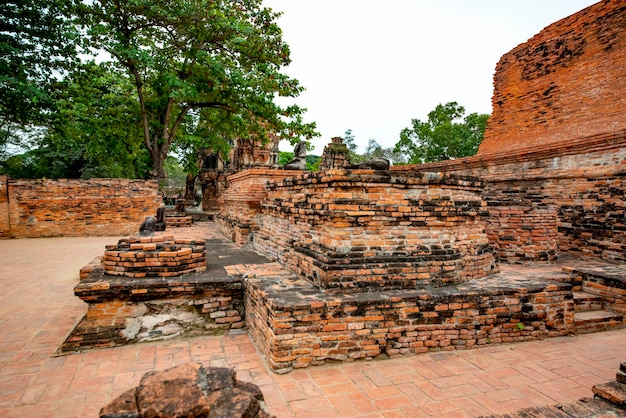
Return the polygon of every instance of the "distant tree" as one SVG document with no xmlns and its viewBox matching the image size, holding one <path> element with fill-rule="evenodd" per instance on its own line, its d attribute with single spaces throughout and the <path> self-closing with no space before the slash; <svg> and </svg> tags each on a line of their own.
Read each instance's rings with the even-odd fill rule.
<svg viewBox="0 0 626 418">
<path fill-rule="evenodd" d="M 348 148 L 350 160 L 351 163 L 356 163 L 364 161 L 364 157 L 357 153 L 358 145 L 356 144 L 356 140 L 351 129 L 347 129 L 344 134 L 343 141 L 347 148 Z"/>
<path fill-rule="evenodd" d="M 302 119 L 303 109 L 295 105 L 282 107 L 275 102 L 276 96 L 297 97 L 303 89 L 298 82 L 279 71 L 290 62 L 288 46 L 282 41 L 282 33 L 275 21 L 279 15 L 268 8 L 263 8 L 261 0 L 174 0 L 170 1 L 138 0 L 123 2 L 112 0 L 95 0 L 84 3 L 80 15 L 92 48 L 107 51 L 118 65 L 128 73 L 135 87 L 142 124 L 144 142 L 152 160 L 151 177 L 161 178 L 164 174 L 163 163 L 175 142 L 198 139 L 195 130 L 205 120 L 219 121 L 210 127 L 224 137 L 256 137 L 264 140 L 270 130 L 294 142 L 317 135 L 314 124 L 304 123 Z M 207 111 L 215 111 L 211 116 L 207 116 Z"/>
<path fill-rule="evenodd" d="M 11 145 L 24 148 L 30 130 L 41 122 L 51 110 L 54 104 L 49 95 L 49 87 L 54 82 L 78 61 L 76 43 L 78 38 L 76 29 L 71 20 L 71 10 L 74 0 L 6 0 L 0 3 L 0 158 L 6 157 L 7 147 Z"/>
<path fill-rule="evenodd" d="M 319 165 L 321 161 L 321 156 L 315 155 L 306 155 L 306 166 L 307 170 L 316 171 L 319 169 Z"/>
<path fill-rule="evenodd" d="M 395 151 L 407 155 L 409 163 L 416 164 L 457 158 L 475 155 L 482 140 L 489 115 L 473 113 L 465 117 L 465 108 L 454 102 L 450 102 L 444 105 L 440 104 L 428 114 L 428 119 L 425 123 L 418 119 L 412 119 L 412 127 L 403 129 L 400 134 L 400 139 L 395 147 Z"/>
<path fill-rule="evenodd" d="M 294 158 L 294 153 L 292 152 L 283 151 L 279 151 L 278 165 L 282 167 L 283 166 Z"/>
<path fill-rule="evenodd" d="M 383 158 L 388 159 L 391 163 L 396 164 L 402 164 L 406 163 L 406 158 L 401 152 L 397 152 L 394 148 L 384 148 L 374 139 L 370 139 L 363 155 L 363 160 L 369 160 L 375 158 Z"/>
</svg>

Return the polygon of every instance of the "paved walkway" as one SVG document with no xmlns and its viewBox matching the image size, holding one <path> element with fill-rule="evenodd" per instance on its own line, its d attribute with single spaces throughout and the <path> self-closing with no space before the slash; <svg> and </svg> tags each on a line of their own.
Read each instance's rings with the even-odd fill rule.
<svg viewBox="0 0 626 418">
<path fill-rule="evenodd" d="M 276 375 L 269 372 L 247 334 L 143 344 L 58 357 L 52 355 L 86 310 L 86 305 L 72 294 L 79 269 L 104 251 L 104 245 L 118 242 L 115 237 L 0 240 L 0 417 L 96 417 L 100 408 L 125 390 L 137 384 L 144 373 L 190 362 L 201 362 L 208 366 L 227 366 L 236 369 L 239 378 L 259 384 L 271 412 L 278 417 L 473 417 L 486 414 L 500 414 L 531 406 L 569 402 L 592 395 L 591 385 L 613 380 L 620 363 L 626 360 L 626 329 L 602 333 L 549 339 L 542 341 L 490 347 L 478 350 L 433 353 L 395 359 L 341 364 L 298 370 L 286 375 Z M 211 238 L 217 232 L 210 226 L 203 228 L 195 227 L 185 232 Z"/>
</svg>

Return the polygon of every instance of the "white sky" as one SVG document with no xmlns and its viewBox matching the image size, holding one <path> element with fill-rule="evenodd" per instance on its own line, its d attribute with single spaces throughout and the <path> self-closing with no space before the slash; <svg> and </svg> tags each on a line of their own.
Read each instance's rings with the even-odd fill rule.
<svg viewBox="0 0 626 418">
<path fill-rule="evenodd" d="M 262 0 L 265 6 L 284 13 L 278 20 L 285 42 L 290 46 L 292 62 L 284 71 L 307 89 L 294 102 L 308 109 L 304 121 L 315 121 L 322 136 L 312 141 L 316 148 L 310 154 L 320 155 L 333 136 L 344 136 L 346 129 L 352 129 L 361 153 L 371 137 L 384 147 L 394 146 L 402 129 L 411 126 L 411 119 L 427 120 L 427 115 L 437 104 L 455 101 L 466 108 L 466 113 L 491 113 L 492 84 L 495 67 L 501 56 L 533 36 L 547 26 L 596 2 L 591 0 L 276 0 Z M 292 146 L 285 142 L 281 146 L 281 150 L 292 150 Z"/>
</svg>

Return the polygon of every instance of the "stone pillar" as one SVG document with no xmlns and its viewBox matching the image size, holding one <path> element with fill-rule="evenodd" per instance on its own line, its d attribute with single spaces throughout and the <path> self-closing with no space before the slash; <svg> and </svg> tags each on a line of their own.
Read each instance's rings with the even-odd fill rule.
<svg viewBox="0 0 626 418">
<path fill-rule="evenodd" d="M 350 159 L 348 147 L 343 142 L 342 137 L 333 137 L 328 145 L 324 149 L 321 159 L 319 170 L 322 171 L 333 169 L 340 169 L 350 165 Z"/>
</svg>

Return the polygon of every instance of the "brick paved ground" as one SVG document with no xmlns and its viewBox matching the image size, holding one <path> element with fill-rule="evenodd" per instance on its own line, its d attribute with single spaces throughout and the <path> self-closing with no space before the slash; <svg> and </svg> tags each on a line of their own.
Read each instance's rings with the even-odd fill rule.
<svg viewBox="0 0 626 418">
<path fill-rule="evenodd" d="M 104 245 L 116 243 L 118 238 L 97 237 L 93 238 L 55 238 L 0 241 L 0 417 L 95 417 L 101 407 L 123 391 L 137 384 L 144 372 L 162 369 L 192 361 L 211 366 L 233 366 L 241 379 L 254 382 L 261 387 L 271 412 L 279 417 L 401 417 L 405 416 L 468 417 L 509 412 L 528 406 L 567 402 L 590 396 L 592 384 L 613 380 L 620 363 L 626 360 L 626 330 L 549 339 L 543 341 L 490 347 L 478 350 L 425 354 L 397 359 L 341 364 L 298 370 L 286 375 L 275 375 L 268 371 L 247 334 L 143 344 L 59 357 L 52 356 L 67 334 L 86 311 L 86 305 L 72 294 L 72 290 L 78 279 L 79 269 L 104 251 Z M 218 235 L 211 223 L 186 229 L 166 231 L 193 237 L 214 238 Z"/>
</svg>

